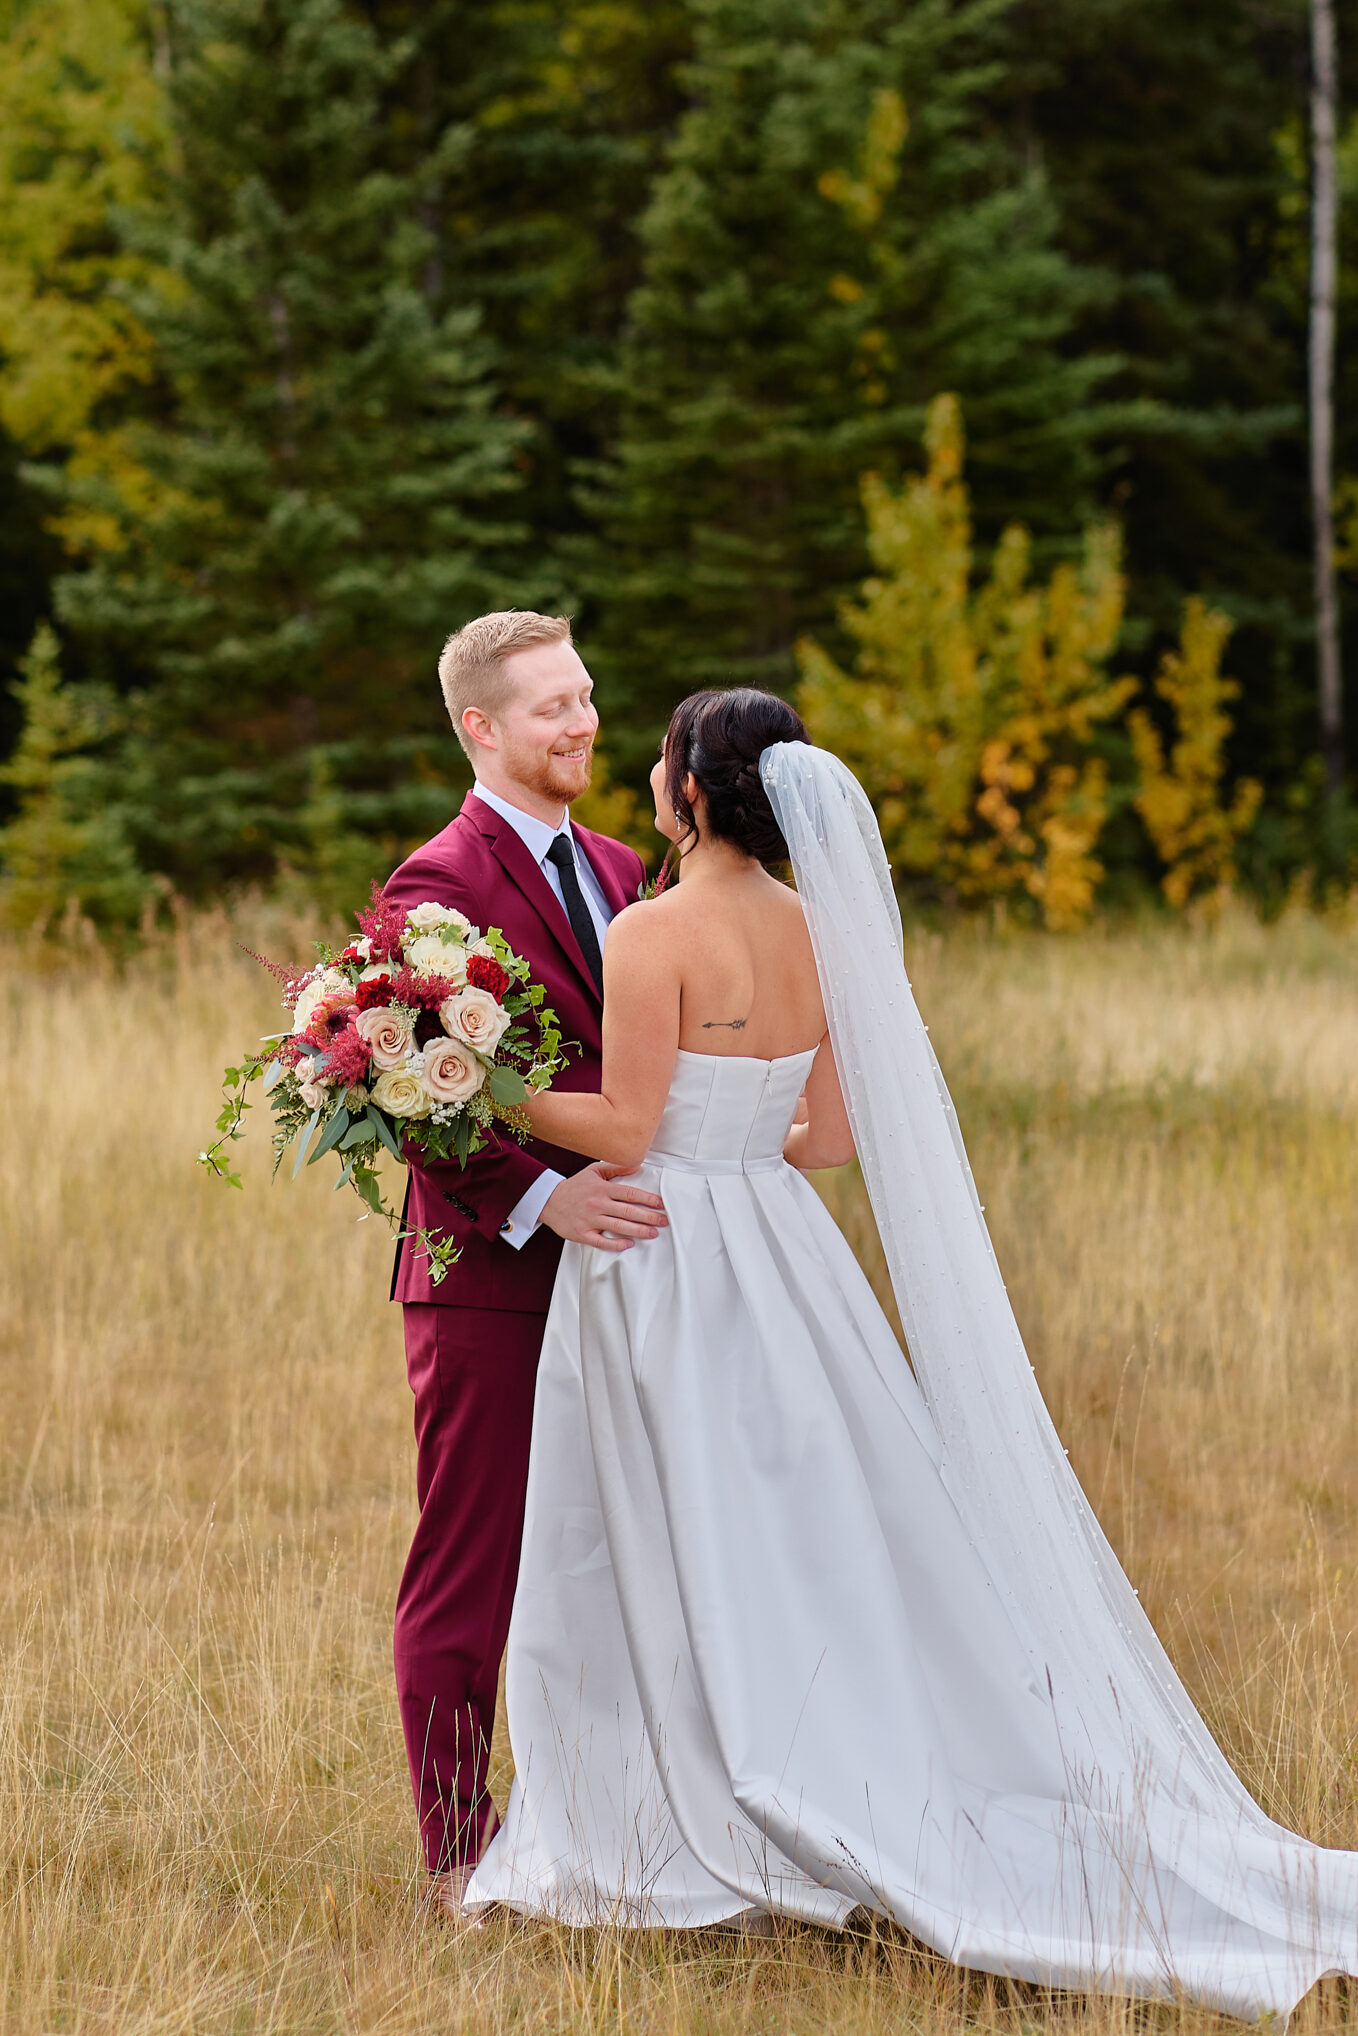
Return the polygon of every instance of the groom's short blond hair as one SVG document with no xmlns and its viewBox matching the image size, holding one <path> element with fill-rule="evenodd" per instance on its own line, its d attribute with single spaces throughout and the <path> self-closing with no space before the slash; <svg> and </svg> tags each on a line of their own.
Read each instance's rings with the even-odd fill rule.
<svg viewBox="0 0 1358 2036">
<path fill-rule="evenodd" d="M 549 616 L 532 611 L 510 610 L 493 612 L 470 621 L 447 639 L 438 663 L 439 678 L 449 717 L 465 752 L 472 754 L 472 746 L 463 726 L 463 714 L 473 706 L 492 717 L 503 711 L 511 692 L 511 681 L 505 669 L 507 660 L 517 652 L 543 644 L 571 640 L 571 622 L 566 616 Z"/>
</svg>

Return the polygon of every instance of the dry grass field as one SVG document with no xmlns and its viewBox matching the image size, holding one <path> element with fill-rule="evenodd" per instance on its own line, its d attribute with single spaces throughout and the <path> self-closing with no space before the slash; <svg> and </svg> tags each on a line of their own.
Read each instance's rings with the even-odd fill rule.
<svg viewBox="0 0 1358 2036">
<path fill-rule="evenodd" d="M 264 1117 L 246 1148 L 244 1195 L 198 1175 L 222 1062 L 276 1022 L 270 981 L 232 945 L 240 929 L 206 918 L 126 968 L 53 969 L 16 946 L 3 955 L 6 1119 L 0 1170 L 0 2031 L 645 2032 L 801 2036 L 800 2032 L 1226 2030 L 1201 2012 L 1057 1998 L 962 1977 L 903 1942 L 789 1930 L 770 1943 L 594 1937 L 507 1926 L 456 1940 L 425 1919 L 389 1664 L 390 1611 L 413 1510 L 410 1412 L 384 1234 L 318 1176 L 269 1187 Z M 1151 928 L 1082 938 L 912 935 L 911 974 L 955 1095 L 1012 1297 L 1071 1455 L 1196 1700 L 1265 1807 L 1325 1842 L 1358 1845 L 1358 922 L 1295 916 L 1265 930 L 1241 914 L 1210 932 Z M 872 1271 L 877 1247 L 860 1190 L 845 1176 L 823 1189 Z M 251 944 L 302 957 L 305 929 L 253 913 Z M 1334 1985 L 1305 2004 L 1300 2029 L 1338 2027 L 1349 2009 Z"/>
</svg>

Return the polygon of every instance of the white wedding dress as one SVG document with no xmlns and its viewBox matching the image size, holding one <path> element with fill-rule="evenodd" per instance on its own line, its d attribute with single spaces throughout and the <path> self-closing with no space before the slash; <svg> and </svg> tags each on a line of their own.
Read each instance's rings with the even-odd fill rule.
<svg viewBox="0 0 1358 2036">
<path fill-rule="evenodd" d="M 870 851 L 876 834 L 843 767 L 797 744 L 809 825 L 779 807 L 817 949 L 832 1038 L 920 1380 L 912 1373 L 851 1251 L 812 1189 L 780 1156 L 813 1054 L 766 1061 L 681 1053 L 641 1183 L 663 1194 L 669 1229 L 621 1256 L 566 1247 L 546 1331 L 537 1392 L 524 1544 L 508 1649 L 507 1694 L 515 1779 L 506 1817 L 466 1892 L 469 1908 L 495 1903 L 581 1925 L 700 1927 L 756 1907 L 837 1927 L 863 1903 L 963 1965 L 1043 1983 L 1166 1996 L 1181 1991 L 1241 2014 L 1286 2013 L 1323 1972 L 1358 1970 L 1358 1855 L 1318 1849 L 1268 1821 L 1233 1775 L 1187 1700 L 1067 1468 L 1026 1363 L 1011 1363 L 1003 1293 L 975 1197 L 928 1041 L 861 984 L 884 863 L 866 890 L 840 827 L 839 797 Z M 835 863 L 833 890 L 818 893 L 810 833 Z M 930 1391 L 924 1354 L 965 1402 Z M 1041 1477 L 1021 1504 L 1007 1480 Z M 858 984 L 846 1003 L 836 964 Z"/>
</svg>

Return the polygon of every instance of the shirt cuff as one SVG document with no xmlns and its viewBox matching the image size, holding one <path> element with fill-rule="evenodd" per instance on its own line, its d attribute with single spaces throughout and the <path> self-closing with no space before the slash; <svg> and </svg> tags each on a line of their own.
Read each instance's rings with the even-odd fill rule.
<svg viewBox="0 0 1358 2036">
<path fill-rule="evenodd" d="M 514 1249 L 521 1249 L 539 1227 L 543 1208 L 553 1192 L 563 1182 L 564 1176 L 548 1168 L 543 1170 L 512 1210 L 501 1227 L 500 1237 Z"/>
</svg>

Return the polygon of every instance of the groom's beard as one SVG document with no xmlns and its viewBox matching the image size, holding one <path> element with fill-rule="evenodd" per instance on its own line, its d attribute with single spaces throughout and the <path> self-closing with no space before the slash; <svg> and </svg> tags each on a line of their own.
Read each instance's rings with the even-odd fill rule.
<svg viewBox="0 0 1358 2036">
<path fill-rule="evenodd" d="M 581 759 L 571 760 L 552 755 L 543 756 L 539 753 L 531 759 L 515 760 L 516 766 L 511 773 L 516 782 L 545 798 L 559 801 L 567 805 L 589 788 L 592 770 L 592 740 Z"/>
</svg>

